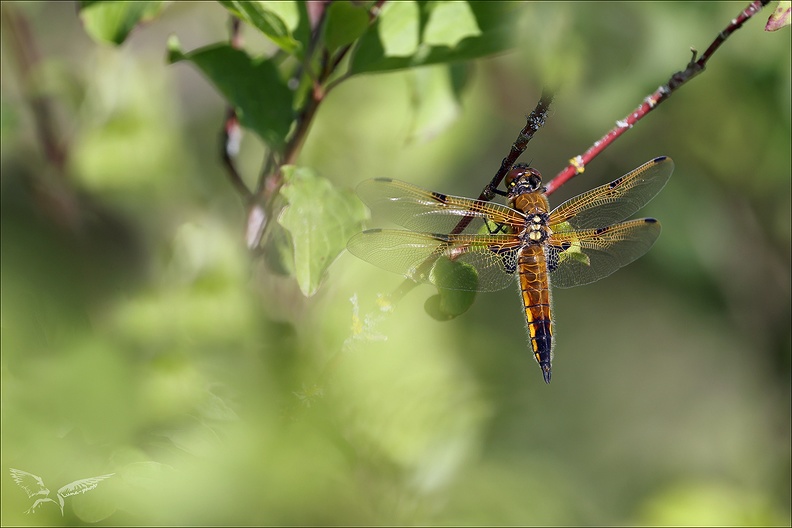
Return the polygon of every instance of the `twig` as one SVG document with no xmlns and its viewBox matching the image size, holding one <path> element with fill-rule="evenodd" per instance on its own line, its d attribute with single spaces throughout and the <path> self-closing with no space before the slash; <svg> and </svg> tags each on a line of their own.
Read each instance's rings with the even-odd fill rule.
<svg viewBox="0 0 792 528">
<path fill-rule="evenodd" d="M 547 89 L 543 89 L 540 99 L 533 111 L 528 115 L 526 124 L 511 147 L 510 153 L 503 159 L 500 167 L 496 174 L 479 197 L 480 200 L 490 200 L 496 194 L 495 191 L 498 187 L 503 179 L 519 157 L 525 150 L 528 143 L 534 135 L 544 124 L 551 104 L 554 98 L 554 93 Z"/>
<path fill-rule="evenodd" d="M 35 87 L 35 71 L 42 60 L 26 17 L 15 9 L 4 3 L 0 7 L 3 38 L 8 34 L 9 46 L 20 80 L 20 91 L 33 117 L 35 132 L 42 149 L 44 157 L 53 169 L 52 171 L 34 171 L 29 178 L 37 207 L 57 225 L 73 232 L 78 231 L 82 225 L 82 204 L 70 180 L 67 165 L 68 150 L 66 142 L 59 132 L 52 108 L 53 101 Z M 50 173 L 55 177 L 48 177 Z"/>
<path fill-rule="evenodd" d="M 242 132 L 235 109 L 231 104 L 226 107 L 226 116 L 220 139 L 221 143 L 221 157 L 228 174 L 230 180 L 235 189 L 242 197 L 246 204 L 250 203 L 252 199 L 252 194 L 237 171 L 234 160 L 239 151 Z M 233 48 L 238 49 L 242 48 L 241 25 L 241 20 L 231 15 L 230 20 L 230 43 Z"/>
<path fill-rule="evenodd" d="M 547 184 L 546 195 L 550 195 L 569 180 L 584 171 L 587 164 L 597 156 L 620 136 L 664 101 L 675 91 L 704 70 L 709 59 L 730 35 L 768 4 L 770 0 L 755 0 L 748 5 L 715 39 L 698 60 L 696 51 L 692 50 L 693 55 L 685 70 L 674 73 L 665 84 L 659 87 L 654 93 L 649 96 L 629 115 L 616 123 L 616 127 L 612 129 L 604 136 L 593 144 L 586 152 L 571 159 L 569 165 L 560 172 Z"/>
<path fill-rule="evenodd" d="M 237 118 L 236 112 L 233 107 L 228 107 L 226 111 L 225 125 L 221 134 L 221 155 L 223 163 L 226 168 L 229 178 L 236 191 L 242 196 L 246 203 L 252 199 L 252 194 L 242 179 L 237 170 L 234 161 L 234 157 L 238 154 L 242 131 Z"/>
<path fill-rule="evenodd" d="M 33 70 L 37 67 L 41 60 L 36 44 L 26 19 L 23 15 L 4 5 L 2 9 L 3 28 L 9 36 L 22 86 L 22 91 L 33 115 L 35 124 L 35 130 L 44 152 L 45 156 L 56 169 L 59 177 L 63 179 L 67 177 L 65 166 L 67 154 L 67 150 L 59 136 L 51 107 L 51 101 L 31 86 Z"/>
</svg>

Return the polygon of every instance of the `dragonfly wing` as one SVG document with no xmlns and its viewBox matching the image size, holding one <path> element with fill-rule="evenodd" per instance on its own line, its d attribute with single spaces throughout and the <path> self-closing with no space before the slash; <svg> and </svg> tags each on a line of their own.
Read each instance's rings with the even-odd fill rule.
<svg viewBox="0 0 792 528">
<path fill-rule="evenodd" d="M 547 257 L 551 274 L 551 285 L 561 288 L 567 288 L 590 283 L 603 278 L 638 258 L 647 252 L 659 236 L 661 229 L 660 222 L 651 218 L 643 218 L 625 222 L 601 229 L 591 229 L 561 233 L 554 233 L 548 238 Z"/>
<path fill-rule="evenodd" d="M 673 160 L 667 157 L 658 157 L 637 168 L 618 179 L 572 198 L 559 206 L 551 212 L 548 223 L 552 230 L 585 229 L 607 226 L 623 220 L 636 212 L 653 198 L 665 186 L 674 168 Z"/>
<path fill-rule="evenodd" d="M 516 236 L 508 235 L 453 235 L 431 234 L 397 230 L 371 229 L 353 236 L 346 247 L 354 255 L 383 269 L 400 274 L 417 282 L 430 283 L 442 288 L 458 290 L 489 291 L 500 290 L 513 283 L 516 266 L 517 253 L 520 243 Z M 431 274 L 432 263 L 442 257 L 474 267 L 478 274 L 478 283 L 474 287 L 468 282 L 458 280 L 455 275 Z"/>
<path fill-rule="evenodd" d="M 357 188 L 357 193 L 361 199 L 373 212 L 380 213 L 395 223 L 413 231 L 444 233 L 451 232 L 465 216 L 473 219 L 464 231 L 470 233 L 478 232 L 488 222 L 513 227 L 523 226 L 526 218 L 519 212 L 501 204 L 442 194 L 426 190 L 398 180 L 379 178 L 362 181 Z"/>
</svg>

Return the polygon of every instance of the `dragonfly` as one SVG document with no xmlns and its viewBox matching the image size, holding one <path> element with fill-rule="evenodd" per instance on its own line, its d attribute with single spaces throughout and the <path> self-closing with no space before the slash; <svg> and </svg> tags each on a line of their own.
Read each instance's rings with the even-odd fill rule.
<svg viewBox="0 0 792 528">
<path fill-rule="evenodd" d="M 408 230 L 370 229 L 354 235 L 346 246 L 352 254 L 383 269 L 397 273 L 418 283 L 430 283 L 442 290 L 497 291 L 517 282 L 524 309 L 530 346 L 546 383 L 551 381 L 555 334 L 553 318 L 551 288 L 567 288 L 591 283 L 607 276 L 645 254 L 657 240 L 661 230 L 660 222 L 652 217 L 624 221 L 655 197 L 669 180 L 674 168 L 671 158 L 663 156 L 653 159 L 619 178 L 570 199 L 551 210 L 539 170 L 522 163 L 514 164 L 505 177 L 508 205 L 433 192 L 399 180 L 383 178 L 364 180 L 356 189 L 361 199 L 374 213 L 378 213 Z M 475 281 L 469 280 L 469 275 L 432 272 L 443 258 L 475 269 Z"/>
</svg>

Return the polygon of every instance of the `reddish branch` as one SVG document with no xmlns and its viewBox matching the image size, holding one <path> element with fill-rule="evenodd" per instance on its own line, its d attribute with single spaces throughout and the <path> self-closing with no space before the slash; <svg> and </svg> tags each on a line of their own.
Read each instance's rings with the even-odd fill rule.
<svg viewBox="0 0 792 528">
<path fill-rule="evenodd" d="M 612 129 L 583 154 L 571 159 L 569 165 L 556 175 L 554 179 L 548 183 L 546 193 L 550 195 L 561 186 L 576 175 L 584 172 L 586 165 L 604 150 L 620 136 L 664 101 L 675 91 L 704 70 L 709 59 L 731 34 L 768 4 L 770 0 L 755 0 L 734 19 L 729 24 L 715 39 L 703 54 L 696 60 L 697 53 L 693 49 L 693 56 L 685 70 L 674 73 L 667 82 L 649 96 L 629 115 L 616 123 L 616 127 Z"/>
<path fill-rule="evenodd" d="M 242 132 L 236 112 L 233 106 L 229 105 L 226 109 L 226 117 L 224 126 L 221 135 L 221 155 L 223 163 L 226 168 L 229 178 L 236 191 L 240 194 L 248 204 L 251 200 L 253 195 L 243 181 L 236 168 L 234 161 L 235 156 L 238 154 Z M 241 35 L 241 22 L 238 18 L 231 16 L 230 41 L 231 46 L 236 49 L 241 49 L 243 43 Z"/>
</svg>

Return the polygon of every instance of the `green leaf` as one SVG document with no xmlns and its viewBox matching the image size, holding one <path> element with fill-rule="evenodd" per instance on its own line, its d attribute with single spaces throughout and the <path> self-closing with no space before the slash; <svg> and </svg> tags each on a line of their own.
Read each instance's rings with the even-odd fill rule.
<svg viewBox="0 0 792 528">
<path fill-rule="evenodd" d="M 481 35 L 475 16 L 468 2 L 436 2 L 431 12 L 431 16 L 424 30 L 423 42 L 433 46 L 447 46 L 452 48 L 465 38 L 470 37 L 476 37 Z"/>
<path fill-rule="evenodd" d="M 437 260 L 430 273 L 430 281 L 434 283 L 447 283 L 454 282 L 466 289 L 448 289 L 438 287 L 438 295 L 429 298 L 425 304 L 425 309 L 429 315 L 438 320 L 448 320 L 456 317 L 466 312 L 472 305 L 476 296 L 476 289 L 478 285 L 478 274 L 475 268 L 469 264 L 442 257 Z M 453 281 L 449 277 L 454 276 Z"/>
<path fill-rule="evenodd" d="M 384 49 L 384 53 L 389 56 L 399 56 L 408 57 L 417 52 L 419 44 L 420 24 L 420 12 L 416 2 L 410 1 L 394 2 L 386 4 L 378 20 L 379 32 Z"/>
<path fill-rule="evenodd" d="M 341 47 L 350 44 L 364 34 L 369 24 L 369 17 L 366 9 L 362 7 L 356 6 L 347 1 L 335 1 L 328 7 L 325 38 L 326 46 L 331 53 Z"/>
<path fill-rule="evenodd" d="M 236 108 L 242 125 L 258 134 L 267 144 L 276 149 L 282 147 L 293 119 L 292 104 L 292 92 L 281 78 L 275 65 L 272 61 L 264 59 L 253 59 L 243 51 L 224 44 L 219 44 L 203 48 L 186 54 L 181 51 L 177 40 L 173 36 L 169 41 L 169 61 L 173 63 L 184 60 L 192 62 L 201 70 L 224 96 L 228 102 Z"/>
<path fill-rule="evenodd" d="M 286 166 L 282 168 L 285 182 L 280 192 L 288 203 L 279 216 L 278 221 L 290 234 L 294 253 L 293 270 L 303 295 L 310 296 L 316 292 L 327 269 L 345 247 L 348 239 L 362 228 L 362 224 L 367 215 L 366 209 L 352 191 L 340 190 L 334 187 L 330 181 L 316 175 L 311 169 L 292 166 Z"/>
<path fill-rule="evenodd" d="M 299 21 L 299 11 L 295 2 L 270 2 L 252 1 L 220 0 L 220 4 L 236 16 L 259 30 L 285 52 L 298 57 L 302 56 L 302 44 L 293 37 L 292 29 L 296 28 Z"/>
<path fill-rule="evenodd" d="M 469 60 L 505 51 L 512 47 L 517 30 L 521 5 L 517 2 L 475 2 L 395 2 L 386 4 L 381 15 L 359 41 L 350 64 L 350 74 L 355 74 L 387 71 L 432 64 Z"/>
<path fill-rule="evenodd" d="M 79 15 L 86 32 L 96 41 L 119 45 L 124 42 L 131 31 L 140 23 L 153 19 L 160 13 L 167 3 L 163 1 L 108 2 L 100 1 L 85 1 L 80 3 Z"/>
</svg>

